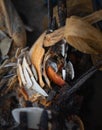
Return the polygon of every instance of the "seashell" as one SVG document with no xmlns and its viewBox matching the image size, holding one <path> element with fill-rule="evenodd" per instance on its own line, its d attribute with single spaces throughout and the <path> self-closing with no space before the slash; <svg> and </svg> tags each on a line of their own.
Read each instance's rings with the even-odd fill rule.
<svg viewBox="0 0 102 130">
<path fill-rule="evenodd" d="M 57 71 L 58 73 L 58 68 L 57 63 L 54 62 L 50 60 L 48 61 L 48 65 L 52 67 L 56 73 Z"/>
<path fill-rule="evenodd" d="M 38 93 L 44 96 L 48 96 L 47 94 L 40 86 L 36 81 L 31 70 L 26 60 L 26 58 L 25 57 L 23 58 L 22 67 L 21 69 L 22 69 L 22 73 L 21 74 L 23 73 L 23 78 L 25 78 L 23 79 L 24 80 L 25 79 L 25 81 L 26 83 L 25 84 L 23 83 L 24 86 L 27 87 L 28 89 L 30 88 L 34 90 Z M 24 82 L 23 80 L 22 82 Z M 21 76 L 22 76 L 22 75 Z"/>
<path fill-rule="evenodd" d="M 29 99 L 33 96 L 31 95 L 35 95 L 38 94 L 33 88 L 32 90 L 32 86 L 30 89 L 25 86 L 23 86 L 23 87 L 27 94 L 29 98 Z M 38 95 L 42 96 L 41 95 L 41 94 Z"/>
<path fill-rule="evenodd" d="M 62 74 L 63 80 L 66 80 L 66 70 L 64 69 L 62 69 Z"/>
<path fill-rule="evenodd" d="M 31 79 L 33 83 L 32 89 L 33 89 L 40 94 L 45 97 L 49 96 L 48 95 L 41 87 L 36 81 L 34 77 L 31 77 Z"/>
<path fill-rule="evenodd" d="M 26 67 L 24 66 L 24 62 L 22 66 L 24 75 L 26 82 L 26 86 L 28 89 L 31 88 L 32 84 L 32 82 L 30 78 L 30 76 L 27 71 Z"/>
<path fill-rule="evenodd" d="M 26 51 L 26 55 L 25 55 L 28 65 L 31 65 L 31 59 L 30 61 L 29 51 Z"/>
<path fill-rule="evenodd" d="M 38 78 L 36 70 L 33 64 L 32 66 L 31 64 L 31 68 L 33 73 L 36 80 L 37 82 L 38 80 Z"/>
<path fill-rule="evenodd" d="M 65 44 L 60 45 L 62 46 L 62 53 L 61 51 L 63 58 L 65 55 Z M 65 42 L 66 44 L 66 41 Z"/>
<path fill-rule="evenodd" d="M 67 75 L 72 79 L 74 79 L 75 75 L 73 64 L 69 61 L 66 65 L 67 69 Z"/>
<path fill-rule="evenodd" d="M 29 51 L 31 61 L 35 68 L 37 72 L 38 76 L 39 83 L 41 87 L 44 87 L 45 84 L 42 78 L 42 64 L 41 66 L 43 58 L 45 53 L 45 51 L 43 47 L 44 37 L 45 39 L 46 32 L 44 32 L 38 39 L 34 44 L 31 49 L 30 52 Z"/>
<path fill-rule="evenodd" d="M 29 66 L 25 57 L 24 55 L 23 62 L 23 67 L 25 67 L 30 75 L 31 77 L 33 75 Z"/>
<path fill-rule="evenodd" d="M 3 66 L 7 68 L 8 67 L 16 67 L 17 65 L 17 63 L 9 63 Z"/>
</svg>

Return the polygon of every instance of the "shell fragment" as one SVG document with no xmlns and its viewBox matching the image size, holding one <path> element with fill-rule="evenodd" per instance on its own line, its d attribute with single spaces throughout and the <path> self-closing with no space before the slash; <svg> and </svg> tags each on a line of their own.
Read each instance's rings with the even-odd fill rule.
<svg viewBox="0 0 102 130">
<path fill-rule="evenodd" d="M 25 80 L 23 72 L 22 67 L 20 63 L 18 63 L 18 69 L 20 77 L 24 86 L 26 85 L 26 80 Z"/>
<path fill-rule="evenodd" d="M 36 80 L 38 80 L 38 78 L 36 70 L 34 66 L 32 65 L 31 64 L 32 71 Z"/>
<path fill-rule="evenodd" d="M 73 64 L 69 61 L 67 64 L 67 71 L 69 72 L 67 72 L 71 79 L 74 79 L 75 75 Z"/>
<path fill-rule="evenodd" d="M 27 88 L 30 88 L 32 86 L 32 82 L 26 68 L 24 66 L 23 68 L 24 76 L 26 80 L 26 84 Z"/>
<path fill-rule="evenodd" d="M 34 74 L 36 73 L 33 74 L 34 70 L 34 66 L 32 71 L 32 66 L 29 66 L 29 65 L 25 56 L 23 58 L 23 61 L 21 65 L 20 61 L 21 59 L 18 60 L 18 66 L 19 74 L 21 78 L 22 83 L 28 90 L 31 89 L 29 90 L 33 89 L 34 91 L 34 93 L 39 93 L 41 95 L 47 97 L 45 96 L 49 96 L 48 95 L 40 86 L 37 82 L 35 78 L 34 77 L 34 76 L 37 78 L 37 74 L 36 76 Z"/>
<path fill-rule="evenodd" d="M 36 81 L 34 77 L 31 77 L 33 84 L 32 88 L 36 91 L 42 95 L 46 97 L 47 96 L 49 95 L 40 87 L 40 86 Z"/>
</svg>

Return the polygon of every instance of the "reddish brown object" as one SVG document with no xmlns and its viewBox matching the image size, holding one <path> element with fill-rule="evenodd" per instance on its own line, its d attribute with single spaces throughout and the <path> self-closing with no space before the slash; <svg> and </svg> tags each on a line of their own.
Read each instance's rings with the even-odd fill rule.
<svg viewBox="0 0 102 130">
<path fill-rule="evenodd" d="M 27 93 L 23 87 L 21 88 L 19 88 L 20 95 L 21 93 L 22 95 L 23 96 L 26 101 L 27 99 L 28 101 L 29 97 Z"/>
<path fill-rule="evenodd" d="M 51 80 L 56 84 L 60 86 L 64 85 L 65 83 L 65 82 L 54 70 L 50 65 L 47 69 L 47 74 L 50 79 Z"/>
</svg>

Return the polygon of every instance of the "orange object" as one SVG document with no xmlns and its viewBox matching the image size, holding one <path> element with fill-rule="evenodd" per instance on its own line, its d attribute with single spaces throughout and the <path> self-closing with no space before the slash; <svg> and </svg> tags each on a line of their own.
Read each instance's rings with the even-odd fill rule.
<svg viewBox="0 0 102 130">
<path fill-rule="evenodd" d="M 21 88 L 19 88 L 20 95 L 21 93 L 22 95 L 23 96 L 26 101 L 27 99 L 28 101 L 29 97 L 27 93 L 23 87 Z"/>
<path fill-rule="evenodd" d="M 56 84 L 60 86 L 64 85 L 65 83 L 65 82 L 54 70 L 50 65 L 47 69 L 47 74 L 50 80 L 51 80 Z"/>
</svg>

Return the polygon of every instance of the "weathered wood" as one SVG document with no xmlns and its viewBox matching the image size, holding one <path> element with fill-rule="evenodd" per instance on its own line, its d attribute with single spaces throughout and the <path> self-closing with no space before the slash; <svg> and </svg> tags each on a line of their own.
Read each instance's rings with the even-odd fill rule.
<svg viewBox="0 0 102 130">
<path fill-rule="evenodd" d="M 65 32 L 64 31 L 65 37 L 66 39 L 69 44 L 80 51 L 85 53 L 94 54 L 98 54 L 102 53 L 102 33 L 97 29 L 91 25 L 87 22 L 86 22 L 83 20 L 79 18 L 74 17 L 70 17 L 72 18 L 67 19 L 66 23 Z"/>
<path fill-rule="evenodd" d="M 44 38 L 46 34 L 46 32 L 42 34 L 34 44 L 31 49 L 30 52 L 30 56 L 32 64 L 35 66 L 38 76 L 39 82 L 42 88 L 43 87 L 44 87 L 45 84 L 44 83 L 42 77 L 42 66 L 41 66 L 44 54 L 45 54 L 45 49 L 43 48 L 43 44 Z"/>
<path fill-rule="evenodd" d="M 89 15 L 82 18 L 82 20 L 83 20 L 91 24 L 93 24 L 97 22 L 102 20 L 102 10 L 98 10 L 100 11 L 97 11 Z"/>
<path fill-rule="evenodd" d="M 100 31 L 96 28 L 91 25 L 92 24 L 101 20 L 102 20 L 102 10 L 95 12 L 88 16 L 82 18 L 74 16 L 73 16 L 69 18 L 67 18 L 66 23 L 67 24 L 63 27 L 57 30 L 50 34 L 46 35 L 45 41 L 44 42 L 44 46 L 50 46 L 56 44 L 56 42 L 60 41 L 62 37 L 65 37 L 68 43 L 75 48 L 82 52 L 89 54 L 98 54 L 102 53 L 102 32 Z"/>
<path fill-rule="evenodd" d="M 54 31 L 53 33 L 47 34 L 44 40 L 44 46 L 47 47 L 51 46 L 55 44 L 62 39 L 63 39 L 64 35 L 64 33 L 65 27 L 63 27 L 59 29 Z"/>
</svg>

